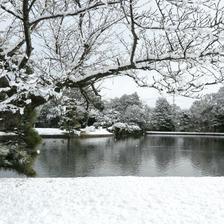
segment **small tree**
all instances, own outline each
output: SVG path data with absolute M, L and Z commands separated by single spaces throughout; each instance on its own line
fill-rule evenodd
M 187 111 L 181 111 L 178 117 L 178 123 L 177 128 L 179 131 L 183 131 L 185 132 L 189 131 L 193 131 L 192 122 L 192 116 L 190 112 L 186 110 Z
M 213 130 L 214 114 L 214 109 L 216 98 L 214 94 L 207 94 L 209 95 L 205 95 L 201 100 L 197 101 L 194 102 L 190 109 L 190 111 L 192 118 L 192 124 L 194 131 L 215 131 Z
M 139 105 L 129 105 L 124 112 L 123 116 L 122 117 L 124 122 L 128 123 L 132 123 L 136 124 L 143 129 L 146 129 L 147 124 L 149 116 L 147 109 L 148 109 L 147 106 Z
M 57 127 L 68 130 L 70 132 L 75 129 L 86 126 L 88 122 L 89 118 L 89 111 L 94 108 L 98 108 L 100 111 L 103 107 L 103 103 L 100 98 L 95 96 L 90 89 L 81 90 L 75 89 L 68 89 L 63 91 L 62 96 L 57 99 L 53 99 L 43 106 L 40 112 L 40 115 L 37 124 L 41 126 L 48 127 Z M 84 91 L 89 91 L 87 96 Z
M 154 109 L 152 113 L 151 120 L 151 128 L 152 130 L 161 131 L 174 131 L 175 129 L 175 127 L 172 114 L 172 108 L 171 106 L 165 98 L 159 98 L 156 103 L 156 107 Z
M 212 109 L 213 117 L 213 127 L 214 131 L 220 132 L 224 132 L 224 87 L 223 87 L 219 89 L 218 93 L 214 94 L 213 105 L 213 111 Z
M 142 103 L 137 93 L 134 93 L 129 95 L 125 94 L 119 98 L 115 98 L 113 99 L 109 102 L 105 103 L 105 109 L 96 116 L 96 121 L 97 119 L 96 125 L 100 125 L 106 127 L 112 126 L 114 124 L 118 122 L 120 122 L 128 124 L 135 124 L 144 129 L 146 128 L 148 120 L 149 120 L 149 111 L 150 111 L 148 107 Z

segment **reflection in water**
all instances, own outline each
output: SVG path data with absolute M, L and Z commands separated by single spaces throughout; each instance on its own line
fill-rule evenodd
M 36 161 L 34 167 L 39 177 L 66 177 L 89 176 L 117 176 L 126 175 L 151 176 L 224 176 L 224 138 L 193 137 L 173 136 L 148 136 L 136 139 L 128 139 L 116 141 L 112 137 L 104 138 L 97 138 L 75 139 L 68 140 L 62 139 L 45 139 L 40 147 L 41 152 Z M 9 171 L 0 171 L 0 177 L 4 176 L 16 176 L 15 173 L 9 174 Z

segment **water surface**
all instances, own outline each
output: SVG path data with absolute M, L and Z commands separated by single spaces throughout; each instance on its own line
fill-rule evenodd
M 41 153 L 38 155 L 34 165 L 38 177 L 73 177 L 96 176 L 125 176 L 129 175 L 142 176 L 224 176 L 224 138 L 220 137 L 178 136 L 147 136 L 137 139 L 128 139 L 116 141 L 111 137 L 99 138 L 73 139 L 69 140 L 63 139 L 44 139 L 42 144 L 39 147 Z M 15 177 L 19 175 L 14 171 L 10 171 L 0 170 L 0 177 Z

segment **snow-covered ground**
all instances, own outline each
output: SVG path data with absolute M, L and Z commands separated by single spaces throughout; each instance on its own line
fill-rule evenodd
M 76 136 L 82 136 L 86 137 L 91 136 L 109 136 L 113 135 L 113 134 L 109 132 L 105 129 L 104 128 L 100 128 L 96 129 L 95 127 L 91 126 L 83 129 L 80 130 L 82 131 L 76 131 L 74 132 L 78 135 Z M 61 130 L 57 128 L 35 128 L 38 132 L 40 135 L 45 136 L 55 136 L 53 135 L 61 136 L 59 135 L 63 136 L 67 133 L 66 132 L 65 130 Z
M 174 132 L 168 131 L 146 131 L 146 134 L 151 135 L 179 135 L 177 136 L 181 135 L 196 136 L 222 136 L 220 137 L 224 136 L 224 133 L 218 132 L 182 132 L 172 131 Z
M 96 129 L 95 127 L 91 126 L 89 127 L 87 127 L 83 129 L 81 129 L 81 135 L 84 136 L 111 136 L 114 134 L 110 132 L 103 128 L 100 128 Z
M 80 131 L 73 131 L 78 135 L 76 136 L 90 137 L 95 136 L 93 137 L 102 136 L 111 136 L 114 134 L 110 132 L 103 128 L 99 128 L 97 129 L 91 126 L 92 127 L 86 127 L 88 128 L 81 129 L 81 133 Z M 36 131 L 42 136 L 64 136 L 66 135 L 66 131 L 58 128 L 35 128 Z M 14 133 L 0 132 L 0 136 L 10 136 L 15 135 Z
M 9 132 L 4 132 L 0 131 L 0 136 L 10 136 L 15 135 L 15 133 Z
M 171 177 L 164 178 L 136 177 L 106 177 L 102 178 L 89 178 L 25 179 L 1 179 L 0 184 L 0 224 L 33 224 L 57 224 L 61 223 L 72 224 L 149 224 L 153 223 L 160 224 L 172 224 L 176 223 L 199 224 L 224 224 L 224 178 L 220 177 L 191 178 Z
M 57 128 L 35 128 L 36 131 L 41 135 L 63 135 L 61 136 L 65 135 L 66 132 Z M 12 132 L 6 132 L 0 131 L 0 136 L 12 136 L 16 134 Z
M 62 136 L 66 134 L 66 131 L 56 128 L 35 128 L 37 132 L 41 135 L 62 135 Z

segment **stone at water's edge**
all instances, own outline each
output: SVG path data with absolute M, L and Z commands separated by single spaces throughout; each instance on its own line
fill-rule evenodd
M 7 158 L 10 153 L 10 150 L 6 145 L 0 144 L 0 167 L 4 167 L 10 165 L 12 164 L 8 161 L 8 160 Z
M 35 174 L 35 172 L 32 167 L 33 159 L 34 159 L 34 155 L 33 155 L 26 150 L 26 148 L 22 149 L 19 145 L 15 145 L 7 144 L 9 145 L 0 144 L 0 168 L 5 168 L 14 169 L 21 173 L 23 173 L 27 175 L 28 176 L 34 176 Z
M 1 157 L 6 156 L 10 153 L 10 150 L 1 144 L 0 145 L 0 156 L 3 156 Z

